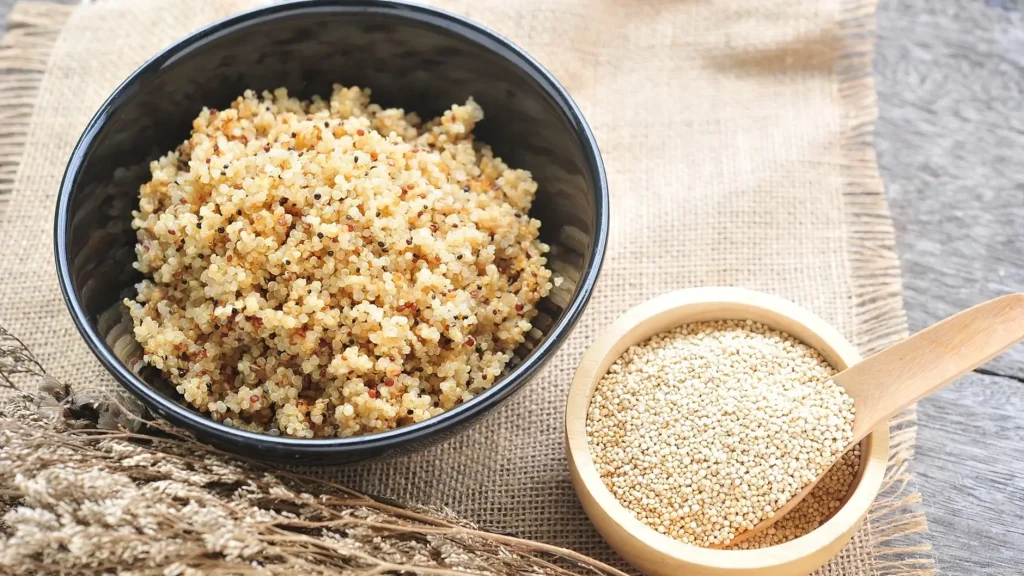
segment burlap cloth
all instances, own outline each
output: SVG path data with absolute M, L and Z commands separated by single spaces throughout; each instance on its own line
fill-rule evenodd
M 551 365 L 513 400 L 476 428 L 441 446 L 404 459 L 323 472 L 363 490 L 409 502 L 445 506 L 484 526 L 606 557 L 610 554 L 580 509 L 569 480 L 562 436 L 564 399 L 575 364 L 596 333 L 631 305 L 669 290 L 698 285 L 739 285 L 781 294 L 821 314 L 867 352 L 905 334 L 893 232 L 870 141 L 877 107 L 870 69 L 874 7 L 872 0 L 525 0 L 439 0 L 433 3 L 490 26 L 528 50 L 557 76 L 576 99 L 597 135 L 610 177 L 612 226 L 608 254 L 597 290 L 583 319 Z M 107 1 L 73 9 L 45 4 L 18 5 L 0 57 L 0 107 L 6 127 L 0 134 L 0 193 L 4 194 L 0 264 L 0 324 L 22 337 L 55 376 L 81 388 L 116 386 L 83 345 L 61 300 L 53 265 L 51 231 L 56 192 L 67 159 L 86 122 L 113 88 L 146 59 L 191 30 L 259 3 L 249 0 Z M 912 413 L 895 422 L 891 465 L 884 490 L 863 529 L 823 573 L 855 575 L 928 573 L 932 568 L 927 546 L 913 535 L 926 529 L 906 467 L 915 440 Z

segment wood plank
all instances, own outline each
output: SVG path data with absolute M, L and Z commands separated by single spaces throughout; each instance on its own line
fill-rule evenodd
M 881 110 L 876 142 L 898 235 L 908 317 L 914 331 L 967 307 L 1005 293 L 1024 290 L 1024 118 L 1024 16 L 1006 1 L 944 0 L 892 0 L 880 2 L 878 42 L 875 69 Z M 981 370 L 1010 377 L 972 375 L 920 403 L 918 453 L 911 467 L 918 473 L 940 572 L 946 574 L 1024 574 L 1024 447 L 1024 347 L 1017 347 Z
M 1024 460 L 1024 447 L 1021 417 L 1024 412 L 1024 385 L 1006 378 L 972 374 L 919 404 L 919 441 L 913 467 L 919 475 L 920 487 L 926 503 L 931 539 L 936 548 L 941 573 L 955 575 L 1007 575 L 1024 573 L 1024 477 L 1021 464 Z
M 899 0 L 880 4 L 878 49 L 875 66 L 880 104 L 877 144 L 879 158 L 900 240 L 899 250 L 904 273 L 905 301 L 912 329 L 916 330 L 977 303 L 1005 293 L 1024 290 L 1024 164 L 1020 157 L 1024 139 L 1024 14 L 969 0 L 936 3 L 928 0 Z M 1024 379 L 1024 346 L 1019 346 L 986 367 L 991 371 Z

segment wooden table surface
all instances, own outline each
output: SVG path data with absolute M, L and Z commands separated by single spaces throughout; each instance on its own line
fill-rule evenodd
M 1004 293 L 1024 290 L 1024 0 L 880 0 L 875 70 L 880 110 L 876 145 L 899 238 L 907 310 L 912 330 L 920 329 L 966 307 Z M 940 573 L 954 575 L 1024 575 L 1024 347 L 1019 347 L 920 403 L 917 455 L 913 463 L 923 495 Z M 4 18 L 15 0 L 0 0 L 0 17 Z
M 906 306 L 912 331 L 920 329 L 962 309 L 1001 294 L 1024 291 L 1024 2 L 1017 0 L 880 0 L 875 70 L 880 112 L 876 141 L 880 164 L 898 234 Z M 917 473 L 941 574 L 1024 575 L 1024 347 L 1020 346 L 920 403 L 917 454 L 911 466 Z

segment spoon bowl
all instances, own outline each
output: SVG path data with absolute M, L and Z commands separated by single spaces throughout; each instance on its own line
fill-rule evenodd
M 888 425 L 883 422 L 861 441 L 861 468 L 846 499 L 832 516 L 810 533 L 783 544 L 762 549 L 749 550 L 709 549 L 686 544 L 658 532 L 639 521 L 604 485 L 594 464 L 586 434 L 587 410 L 597 384 L 617 358 L 629 347 L 657 334 L 684 324 L 711 320 L 750 319 L 787 333 L 816 349 L 838 370 L 844 370 L 862 360 L 859 353 L 838 331 L 816 315 L 782 298 L 739 288 L 696 288 L 670 293 L 648 301 L 628 311 L 609 327 L 588 349 L 577 368 L 569 393 L 566 411 L 566 435 L 571 477 L 582 506 L 602 537 L 624 558 L 646 574 L 658 575 L 731 576 L 789 576 L 806 575 L 823 565 L 847 543 L 860 525 L 879 491 L 888 461 L 889 439 Z

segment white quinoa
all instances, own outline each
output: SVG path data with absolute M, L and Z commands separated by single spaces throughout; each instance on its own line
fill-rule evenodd
M 628 349 L 599 382 L 588 410 L 587 432 L 595 463 L 606 487 L 641 521 L 661 533 L 697 546 L 721 546 L 770 516 L 842 456 L 844 446 L 852 439 L 853 401 L 831 378 L 836 372 L 818 352 L 788 335 L 751 321 L 718 321 L 684 325 Z M 842 498 L 839 483 L 852 478 L 855 468 L 843 473 L 809 504 L 795 527 L 787 525 L 745 547 L 774 544 L 792 538 L 794 532 L 826 517 Z
M 472 99 L 424 125 L 415 115 L 371 104 L 369 90 L 336 86 L 329 100 L 299 101 L 282 89 L 258 96 L 249 90 L 223 111 L 204 109 L 193 122 L 189 140 L 151 164 L 152 180 L 142 186 L 133 222 L 138 236 L 136 268 L 146 275 L 134 300 L 126 299 L 145 361 L 162 371 L 188 403 L 219 421 L 250 430 L 299 437 L 348 436 L 385 430 L 432 417 L 492 387 L 531 327 L 536 304 L 553 287 L 545 256 L 549 248 L 538 239 L 540 222 L 527 216 L 538 187 L 528 171 L 511 169 L 471 135 L 484 113 Z
M 732 545 L 732 549 L 757 549 L 781 544 L 802 536 L 816 529 L 836 512 L 849 494 L 861 465 L 861 452 L 860 445 L 856 445 L 842 455 L 839 461 L 830 469 L 809 494 L 792 509 L 765 530 L 743 541 Z

